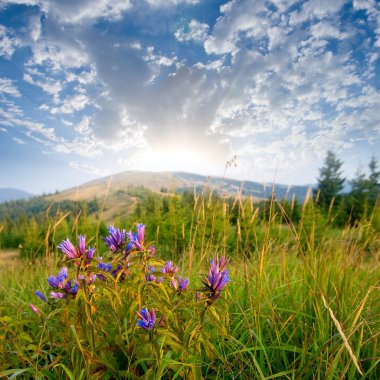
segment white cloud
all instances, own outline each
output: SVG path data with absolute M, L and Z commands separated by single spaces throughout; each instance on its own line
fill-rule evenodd
M 33 79 L 33 78 L 30 73 L 26 72 L 23 77 L 24 81 L 25 81 L 30 84 L 35 85 L 39 87 L 45 92 L 49 94 L 57 97 L 62 90 L 64 86 L 59 82 L 61 81 L 50 79 L 45 77 L 42 79 Z
M 84 94 L 74 94 L 73 96 L 69 96 L 61 101 L 61 105 L 57 107 L 50 107 L 50 110 L 51 114 L 55 115 L 60 114 L 72 114 L 77 111 L 83 110 L 90 102 L 90 99 Z
M 90 118 L 87 116 L 83 116 L 82 120 L 74 127 L 75 130 L 82 135 L 88 135 L 90 131 L 89 124 L 90 126 Z
M 376 49 L 380 33 L 378 4 L 374 1 L 353 1 L 354 11 L 342 1 L 250 0 L 229 1 L 220 7 L 220 16 L 208 25 L 191 18 L 185 24 L 169 23 L 156 19 L 161 12 L 171 18 L 175 10 L 166 8 L 180 4 L 194 4 L 198 1 L 153 0 L 142 2 L 103 0 L 97 2 L 51 1 L 39 0 L 40 14 L 31 16 L 21 40 L 24 47 L 30 47 L 32 55 L 26 64 L 24 80 L 48 94 L 38 105 L 40 110 L 49 112 L 50 122 L 64 127 L 61 135 L 59 128 L 49 129 L 45 125 L 32 123 L 9 97 L 20 97 L 22 89 L 6 78 L 0 80 L 0 91 L 7 102 L 0 114 L 3 125 L 22 127 L 34 139 L 57 153 L 93 158 L 112 152 L 128 151 L 124 159 L 131 163 L 131 155 L 148 149 L 159 151 L 159 145 L 176 146 L 180 150 L 202 149 L 209 155 L 206 159 L 221 163 L 237 151 L 248 169 L 253 162 L 268 169 L 277 161 L 287 170 L 322 156 L 327 148 L 349 149 L 354 142 L 364 138 L 375 143 L 379 141 L 379 92 L 375 87 L 379 55 Z M 144 39 L 129 32 L 124 34 L 118 32 L 123 23 L 101 30 L 101 22 L 95 26 L 95 21 L 104 18 L 115 23 L 130 12 L 135 12 L 138 17 L 144 17 Z M 342 9 L 349 13 L 361 9 L 361 26 L 340 15 Z M 177 42 L 203 42 L 204 53 L 197 55 L 203 45 L 188 44 L 189 54 L 182 55 L 185 47 Z
M 25 140 L 24 142 L 23 140 L 16 137 L 13 137 L 13 142 L 14 140 L 17 144 L 21 145 L 25 144 Z
M 17 42 L 10 32 L 5 26 L 1 25 L 0 26 L 0 57 L 4 57 L 7 59 L 11 59 L 12 56 L 16 48 L 17 44 Z
M 76 161 L 72 161 L 69 163 L 69 167 L 74 169 L 82 171 L 87 173 L 105 176 L 106 175 L 110 173 L 100 170 L 92 165 L 75 162 Z
M 204 42 L 206 38 L 209 29 L 208 25 L 204 23 L 200 23 L 199 21 L 192 19 L 186 27 L 179 28 L 175 33 L 175 36 L 178 41 L 185 42 L 193 41 L 200 42 Z
M 152 6 L 157 7 L 166 7 L 176 5 L 183 3 L 186 3 L 192 5 L 197 4 L 201 1 L 199 0 L 145 0 L 146 2 Z
M 310 0 L 303 3 L 302 7 L 299 11 L 295 11 L 291 13 L 289 21 L 291 25 L 299 24 L 308 20 L 321 20 L 326 17 L 333 15 L 341 9 L 343 5 L 348 0 L 337 0 L 333 1 L 329 0 Z
M 21 95 L 19 91 L 15 85 L 13 83 L 15 82 L 10 79 L 6 78 L 0 78 L 0 93 L 13 96 L 14 97 L 20 97 Z

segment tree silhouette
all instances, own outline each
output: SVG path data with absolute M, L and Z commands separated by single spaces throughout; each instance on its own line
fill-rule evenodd
M 331 151 L 328 150 L 324 165 L 321 169 L 320 167 L 320 172 L 318 180 L 318 185 L 316 193 L 319 194 L 319 203 L 324 207 L 329 207 L 333 199 L 339 200 L 339 193 L 342 191 L 345 178 L 342 178 L 342 172 L 340 171 L 342 164 L 342 162 L 336 158 L 335 154 Z

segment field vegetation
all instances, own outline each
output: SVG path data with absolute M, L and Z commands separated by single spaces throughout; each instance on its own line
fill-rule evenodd
M 110 229 L 104 221 L 104 200 L 59 203 L 29 214 L 25 208 L 9 207 L 15 215 L 2 219 L 1 247 L 22 243 L 21 257 L 0 261 L 0 377 L 34 379 L 314 379 L 378 379 L 380 374 L 379 336 L 380 326 L 380 304 L 379 289 L 380 268 L 379 205 L 367 193 L 357 192 L 344 197 L 324 193 L 323 203 L 318 192 L 301 202 L 275 199 L 255 203 L 252 197 L 224 197 L 222 189 L 211 190 L 205 186 L 200 192 L 175 194 L 154 192 L 140 187 L 127 189 L 124 195 L 133 199 L 134 207 L 126 214 L 115 219 Z M 354 213 L 352 198 L 363 197 L 360 212 Z

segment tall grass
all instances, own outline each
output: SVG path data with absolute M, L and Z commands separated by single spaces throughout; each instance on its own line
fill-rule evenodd
M 214 305 L 202 324 L 202 334 L 198 323 L 200 309 L 181 306 L 171 299 L 159 308 L 170 314 L 172 308 L 181 313 L 183 325 L 169 319 L 171 330 L 164 333 L 153 352 L 147 338 L 135 331 L 135 312 L 140 302 L 131 298 L 132 293 L 126 287 L 118 293 L 111 288 L 102 287 L 104 298 L 96 302 L 95 321 L 86 312 L 81 316 L 83 324 L 77 324 L 72 309 L 78 307 L 78 302 L 70 304 L 69 309 L 57 303 L 42 320 L 30 311 L 28 304 L 35 301 L 35 289 L 47 290 L 46 279 L 62 261 L 62 257 L 49 245 L 52 239 L 46 238 L 46 258 L 34 261 L 11 261 L 0 268 L 0 377 L 9 378 L 62 379 L 131 378 L 160 378 L 223 379 L 378 379 L 380 375 L 379 333 L 380 329 L 379 267 L 380 247 L 379 237 L 373 229 L 370 221 L 340 230 L 333 228 L 319 213 L 310 199 L 303 205 L 300 224 L 292 224 L 291 209 L 286 212 L 283 203 L 273 198 L 267 209 L 268 219 L 259 220 L 257 208 L 253 200 L 237 196 L 232 205 L 220 193 L 216 198 L 206 189 L 199 194 L 194 194 L 194 207 L 190 224 L 185 226 L 178 218 L 178 211 L 174 208 L 170 214 L 173 243 L 183 241 L 182 255 L 176 258 L 183 272 L 188 275 L 194 290 L 201 287 L 200 273 L 205 273 L 210 257 L 217 252 L 231 256 L 230 271 L 231 280 L 222 296 Z M 96 324 L 96 333 L 92 348 L 84 333 L 86 325 Z M 152 232 L 156 237 L 159 256 L 162 230 L 160 226 Z M 96 246 L 102 247 L 97 228 L 94 233 Z M 60 227 L 58 218 L 49 233 Z M 161 250 L 169 252 L 166 243 Z M 160 371 L 152 370 L 159 363 Z

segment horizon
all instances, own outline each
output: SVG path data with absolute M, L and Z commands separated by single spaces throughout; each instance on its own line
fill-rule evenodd
M 235 180 L 301 186 L 315 184 L 328 150 L 332 150 L 343 163 L 343 178 L 353 179 L 359 169 L 366 173 L 371 156 L 380 157 L 380 79 L 380 4 L 374 0 L 335 1 L 293 0 L 253 1 L 143 0 L 139 1 L 101 0 L 95 8 L 90 0 L 63 3 L 55 0 L 3 0 L 0 8 L 0 188 L 17 188 L 34 194 L 51 193 L 78 186 L 90 181 L 128 171 L 174 172 L 179 171 L 222 178 L 227 162 L 236 156 L 236 164 L 228 168 L 226 177 Z
M 150 171 L 136 170 L 132 169 L 121 172 L 95 178 L 88 181 L 83 182 L 76 185 L 65 188 L 60 189 L 56 189 L 53 191 L 38 193 L 31 193 L 24 189 L 8 187 L 1 187 L 0 190 L 9 190 L 24 191 L 28 193 L 33 197 L 36 197 L 54 194 L 58 192 L 58 193 L 62 193 L 66 191 L 71 190 L 85 186 L 93 182 L 108 180 L 114 177 L 128 173 L 140 173 L 148 175 L 149 174 L 159 174 L 163 175 L 168 174 L 168 175 L 179 174 L 192 175 L 204 177 L 205 179 L 209 178 L 211 179 L 233 181 L 239 182 L 243 184 L 247 182 L 250 183 L 255 183 L 264 186 L 274 186 L 286 187 L 290 189 L 296 187 L 301 187 L 309 189 L 314 189 L 317 185 L 317 183 L 294 184 L 289 183 L 275 182 L 276 181 L 269 182 L 257 181 L 249 179 L 242 179 L 230 177 L 225 172 L 225 176 L 221 175 L 205 175 L 197 173 L 185 171 Z M 349 181 L 345 178 L 345 189 Z M 344 188 L 342 192 L 347 192 Z

